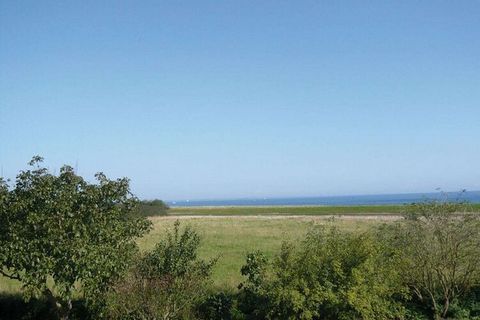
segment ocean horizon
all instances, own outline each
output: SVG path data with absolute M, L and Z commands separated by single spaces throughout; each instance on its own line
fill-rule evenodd
M 389 194 L 355 195 L 331 196 L 305 197 L 283 197 L 261 198 L 244 198 L 222 199 L 186 200 L 167 201 L 168 205 L 172 207 L 190 207 L 213 206 L 306 206 L 310 205 L 329 206 L 356 205 L 400 205 L 434 200 L 476 203 L 480 203 L 480 191 L 462 191 L 457 192 L 441 192 L 419 193 Z

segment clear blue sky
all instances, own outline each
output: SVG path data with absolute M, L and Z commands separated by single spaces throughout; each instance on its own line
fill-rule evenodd
M 139 197 L 170 199 L 303 196 L 434 191 L 438 186 L 444 190 L 480 190 L 480 1 L 74 1 L 4 1 L 0 3 L 0 164 L 6 177 L 13 178 L 35 153 L 42 155 L 51 169 L 56 171 L 63 163 L 78 164 L 79 173 L 91 179 L 98 170 L 112 177 L 126 176 L 132 179 L 132 189 Z

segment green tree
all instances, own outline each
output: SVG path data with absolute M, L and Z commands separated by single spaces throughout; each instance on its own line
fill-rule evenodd
M 93 302 L 96 296 L 106 290 L 109 284 L 121 274 L 128 266 L 130 259 L 138 249 L 135 240 L 149 230 L 150 222 L 145 219 L 131 214 L 138 202 L 129 189 L 129 180 L 124 178 L 113 181 L 101 173 L 96 174 L 97 184 L 88 183 L 69 166 L 63 166 L 58 175 L 51 174 L 47 169 L 41 166 L 42 158 L 37 156 L 29 164 L 32 168 L 18 174 L 15 185 L 11 189 L 3 179 L 0 184 L 0 273 L 4 276 L 22 281 L 25 298 L 44 295 L 50 303 L 57 317 L 67 319 L 71 308 L 72 298 L 76 285 L 80 285 L 87 301 Z

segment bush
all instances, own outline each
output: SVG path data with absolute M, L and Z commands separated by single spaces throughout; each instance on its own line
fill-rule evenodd
M 388 255 L 388 250 L 370 234 L 352 234 L 342 233 L 334 228 L 320 228 L 309 233 L 304 241 L 297 247 L 285 242 L 280 252 L 270 263 L 260 251 L 247 255 L 247 263 L 242 268 L 242 274 L 248 278 L 242 286 L 240 308 L 252 319 L 395 319 L 404 316 L 404 308 L 395 300 L 396 296 L 403 296 L 406 292 L 395 269 L 396 260 Z
M 167 213 L 170 208 L 165 202 L 161 200 L 156 199 L 151 201 L 145 200 L 144 200 L 140 202 L 137 210 L 138 214 L 145 217 L 154 216 L 162 216 L 167 215 Z
M 408 206 L 405 213 L 405 220 L 392 227 L 387 227 L 384 233 L 384 238 L 388 238 L 392 248 L 395 248 L 400 262 L 397 267 L 413 295 L 412 303 L 423 306 L 426 312 L 437 319 L 451 316 L 457 318 L 463 317 L 465 313 L 465 308 L 474 310 L 479 302 L 472 294 L 472 288 L 480 285 L 480 220 L 478 215 L 469 213 L 469 206 L 461 203 L 433 202 L 425 202 Z
M 207 320 L 231 320 L 233 311 L 232 309 L 234 305 L 234 297 L 223 292 L 219 292 L 211 295 L 206 298 L 204 302 L 201 303 L 198 309 L 200 317 Z
M 192 318 L 196 307 L 206 296 L 212 268 L 216 261 L 205 261 L 198 259 L 197 254 L 200 243 L 200 237 L 193 229 L 187 226 L 184 230 L 180 232 L 180 223 L 176 220 L 173 232 L 169 232 L 164 239 L 157 244 L 153 250 L 139 257 L 138 262 L 126 276 L 115 284 L 106 296 L 106 304 L 103 316 L 109 319 L 187 319 Z

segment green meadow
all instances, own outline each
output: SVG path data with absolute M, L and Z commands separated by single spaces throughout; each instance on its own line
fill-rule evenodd
M 198 231 L 202 238 L 202 243 L 199 254 L 202 258 L 211 259 L 219 258 L 214 269 L 213 279 L 215 287 L 230 290 L 234 290 L 242 280 L 240 269 L 244 262 L 247 253 L 256 250 L 260 250 L 271 256 L 280 249 L 282 241 L 297 240 L 303 237 L 307 231 L 317 225 L 326 224 L 334 224 L 343 229 L 353 231 L 360 231 L 380 223 L 379 220 L 371 220 L 359 219 L 351 220 L 337 219 L 333 220 L 315 217 L 291 217 L 287 218 L 273 217 L 250 217 L 223 217 L 195 218 L 179 217 L 182 225 L 191 225 Z M 154 227 L 150 233 L 139 241 L 140 247 L 144 250 L 152 248 L 158 240 L 164 235 L 166 230 L 173 228 L 175 217 L 162 218 L 157 217 L 152 219 Z
M 404 206 L 400 205 L 372 205 L 370 206 L 236 206 L 214 207 L 177 207 L 171 208 L 168 212 L 169 215 L 215 215 L 219 216 L 230 215 L 234 216 L 277 215 L 333 215 L 350 214 L 361 215 L 384 214 L 401 214 Z
M 178 207 L 169 209 L 167 216 L 149 218 L 153 223 L 153 229 L 145 236 L 138 241 L 141 250 L 150 250 L 173 224 L 179 218 L 183 226 L 188 224 L 196 228 L 202 238 L 202 245 L 200 251 L 200 257 L 207 259 L 218 259 L 214 270 L 213 279 L 215 287 L 231 290 L 235 289 L 242 280 L 240 269 L 244 262 L 246 253 L 256 250 L 264 251 L 268 256 L 279 250 L 283 241 L 296 240 L 302 238 L 308 230 L 316 225 L 332 223 L 345 230 L 352 231 L 361 231 L 381 223 L 387 223 L 403 212 L 403 206 L 279 206 L 275 207 Z M 0 292 L 20 292 L 20 287 L 18 282 L 0 277 Z M 480 205 L 472 205 L 472 211 L 480 211 Z M 338 216 L 332 219 L 328 216 Z
M 405 206 L 401 205 L 358 205 L 356 206 L 255 206 L 236 206 L 214 207 L 175 207 L 168 210 L 168 215 L 193 216 L 197 215 L 216 216 L 245 216 L 268 215 L 305 215 L 309 216 L 332 215 L 397 215 L 403 213 Z M 470 204 L 471 210 L 476 212 L 480 211 L 480 204 Z
M 202 238 L 202 244 L 200 252 L 201 257 L 207 259 L 219 258 L 214 270 L 213 278 L 214 286 L 233 291 L 242 280 L 240 269 L 244 262 L 246 254 L 254 250 L 261 250 L 271 255 L 279 249 L 283 241 L 299 239 L 311 228 L 320 224 L 333 223 L 347 230 L 362 230 L 380 222 L 376 220 L 354 219 L 345 220 L 341 219 L 332 220 L 324 217 L 315 217 L 312 211 L 310 216 L 306 215 L 302 217 L 288 217 L 274 216 L 274 211 L 270 212 L 264 208 L 252 208 L 244 216 L 220 217 L 200 217 L 205 211 L 212 212 L 212 215 L 224 215 L 228 212 L 237 212 L 234 207 L 224 209 L 189 209 L 190 214 L 195 213 L 197 217 L 184 216 L 152 217 L 153 229 L 144 237 L 139 240 L 139 245 L 142 250 L 151 249 L 165 233 L 167 229 L 172 228 L 175 220 L 180 219 L 182 227 L 189 224 L 199 232 Z M 0 292 L 7 292 L 11 293 L 20 291 L 20 286 L 17 281 L 0 278 Z M 283 211 L 283 214 L 293 215 L 310 208 L 304 207 L 299 207 Z M 173 209 L 170 214 L 178 215 L 181 210 Z M 253 217 L 260 212 L 265 216 Z M 275 212 L 280 210 L 285 208 L 276 208 Z

